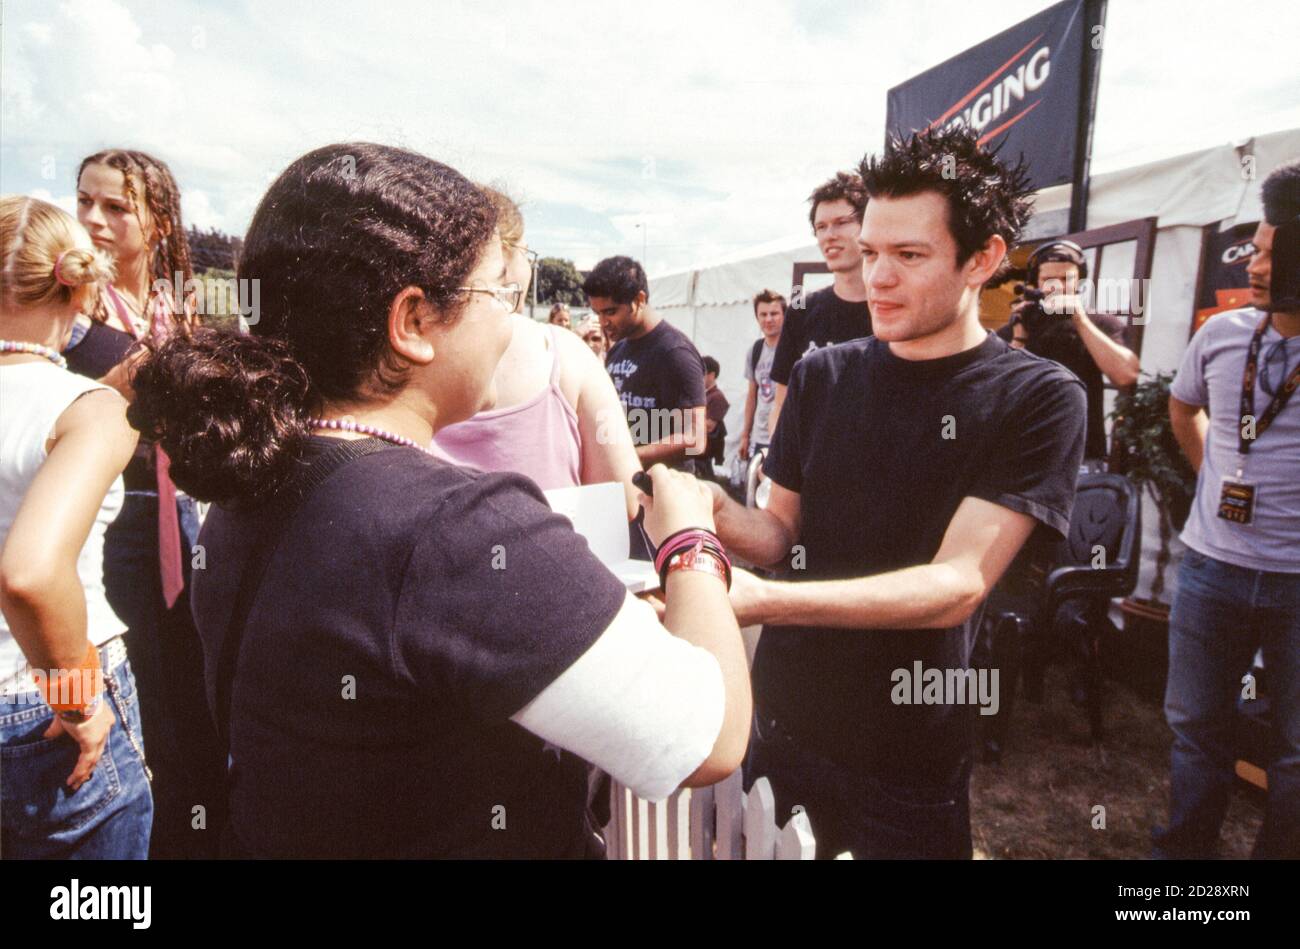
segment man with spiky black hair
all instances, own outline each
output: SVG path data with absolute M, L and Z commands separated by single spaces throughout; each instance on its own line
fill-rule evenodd
M 1275 737 L 1264 820 L 1255 845 L 1256 857 L 1300 859 L 1300 400 L 1293 397 L 1300 384 L 1300 311 L 1287 288 L 1296 286 L 1297 244 L 1300 240 L 1300 160 L 1272 171 L 1262 185 L 1264 217 L 1252 238 L 1256 251 L 1247 269 L 1252 306 L 1213 315 L 1192 338 L 1170 391 L 1169 412 L 1176 439 L 1198 475 L 1195 499 L 1181 538 L 1186 545 L 1169 622 L 1170 646 L 1165 715 L 1172 732 L 1169 822 L 1154 832 L 1154 856 L 1174 858 L 1214 857 L 1233 782 L 1233 725 L 1237 697 L 1254 699 L 1254 684 L 1247 677 L 1255 652 L 1262 648 Z
M 725 543 L 744 559 L 766 566 L 782 565 L 785 580 L 766 580 L 735 570 L 732 601 L 743 624 L 765 622 L 753 668 L 756 715 L 746 777 L 769 776 L 782 812 L 802 804 L 812 825 L 820 856 L 969 858 L 972 854 L 968 798 L 975 716 L 998 711 L 996 670 L 971 670 L 971 650 L 984 598 L 1036 527 L 1062 536 L 1067 532 L 1084 438 L 1083 384 L 1057 364 L 1012 347 L 979 325 L 979 292 L 1002 268 L 1031 208 L 1025 168 L 1005 165 L 979 147 L 973 133 L 935 129 L 890 142 L 882 156 L 865 158 L 859 170 L 869 197 L 858 237 L 875 336 L 817 350 L 796 363 L 765 468 L 774 485 L 766 510 L 744 509 L 715 490 L 716 523 Z

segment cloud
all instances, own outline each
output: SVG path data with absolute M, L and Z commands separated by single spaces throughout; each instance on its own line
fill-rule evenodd
M 30 196 L 55 205 L 74 217 L 76 213 L 76 203 L 75 194 L 71 192 L 56 195 L 47 189 L 37 188 L 30 191 Z
M 0 182 L 5 191 L 68 190 L 79 158 L 107 144 L 141 147 L 167 159 L 181 183 L 189 220 L 242 232 L 270 180 L 298 155 L 327 141 L 378 140 L 421 150 L 480 180 L 499 182 L 537 210 L 529 215 L 530 241 L 539 252 L 573 257 L 582 267 L 609 253 L 642 254 L 641 222 L 648 222 L 650 271 L 665 272 L 787 236 L 794 242 L 807 238 L 806 196 L 815 185 L 883 142 L 886 89 L 1040 10 L 1046 0 L 1007 0 L 994 6 L 952 0 L 887 0 L 860 5 L 784 2 L 497 2 L 298 2 L 209 4 L 191 0 L 73 0 L 57 3 L 6 0 Z M 1300 123 L 1300 74 L 1288 46 L 1300 23 L 1286 0 L 1241 9 L 1215 2 L 1110 4 L 1093 160 L 1098 171 Z

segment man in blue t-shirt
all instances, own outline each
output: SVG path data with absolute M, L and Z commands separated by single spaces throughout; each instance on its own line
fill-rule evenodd
M 772 366 L 782 333 L 786 311 L 786 302 L 783 296 L 769 289 L 764 289 L 754 296 L 753 303 L 756 321 L 762 335 L 754 344 L 745 363 L 744 374 L 749 384 L 739 448 L 740 459 L 747 461 L 756 450 L 766 450 L 771 440 L 770 420 L 775 398 L 775 383 L 771 378 Z
M 765 623 L 753 664 L 755 720 L 745 778 L 768 777 L 781 813 L 802 804 L 817 842 L 818 856 L 970 858 L 969 786 L 975 718 L 998 711 L 997 669 L 971 669 L 973 635 L 985 597 L 1034 529 L 1066 534 L 1084 442 L 1085 396 L 1081 382 L 1057 364 L 1013 348 L 980 326 L 980 289 L 1001 270 L 1030 210 L 1026 174 L 984 152 L 968 129 L 937 129 L 888 146 L 860 166 L 868 200 L 858 238 L 875 335 L 815 350 L 796 363 L 764 469 L 773 486 L 766 510 L 746 509 L 715 490 L 716 527 L 727 547 L 751 563 L 782 567 L 784 580 L 761 580 L 737 568 L 731 594 L 740 624 Z
M 627 257 L 611 257 L 597 263 L 582 286 L 611 347 L 604 362 L 619 394 L 639 459 L 646 470 L 657 462 L 694 473 L 696 460 L 705 453 L 707 440 L 706 403 L 703 360 L 690 338 L 658 315 L 649 304 L 647 279 L 641 264 Z
M 1300 379 L 1300 305 L 1275 297 L 1283 240 L 1300 240 L 1300 161 L 1277 169 L 1263 184 L 1265 218 L 1252 239 L 1257 250 L 1248 268 L 1252 307 L 1216 314 L 1192 338 L 1172 387 L 1169 407 L 1174 433 L 1198 476 L 1195 501 L 1181 538 L 1186 545 L 1170 618 L 1170 656 L 1164 714 L 1175 737 L 1171 753 L 1171 799 L 1169 824 L 1154 833 L 1156 857 L 1207 858 L 1214 855 L 1231 788 L 1234 761 L 1233 720 L 1237 696 L 1254 698 L 1248 675 L 1254 655 L 1262 646 L 1277 752 L 1268 770 L 1268 794 L 1264 821 L 1254 849 L 1257 857 L 1300 858 L 1300 400 L 1293 398 Z

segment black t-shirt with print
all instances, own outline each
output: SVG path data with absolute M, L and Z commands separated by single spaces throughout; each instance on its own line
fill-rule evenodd
M 1083 385 L 1057 364 L 1014 349 L 991 333 L 980 346 L 938 360 L 908 361 L 896 356 L 875 336 L 816 351 L 797 364 L 764 470 L 777 483 L 801 495 L 802 528 L 785 577 L 793 581 L 855 578 L 930 563 L 961 500 L 969 495 L 1029 515 L 1056 533 L 1067 533 L 1084 436 Z M 904 705 L 891 702 L 895 670 L 967 669 L 979 612 L 963 626 L 943 629 L 840 629 L 769 625 L 763 629 L 752 672 L 757 705 L 812 749 L 856 771 L 899 783 L 949 783 L 971 744 L 975 705 Z
M 802 310 L 792 306 L 787 309 L 781 335 L 771 368 L 770 377 L 776 383 L 788 386 L 793 365 L 803 356 L 817 349 L 871 335 L 872 329 L 870 313 L 866 301 L 855 302 L 845 301 L 836 295 L 832 286 L 806 296 Z
M 657 326 L 639 338 L 621 340 L 608 352 L 605 365 L 619 394 L 634 442 L 638 447 L 680 433 L 691 408 L 706 406 L 703 361 L 690 338 L 664 319 Z
M 245 629 L 231 695 L 232 829 L 242 849 L 263 857 L 576 857 L 583 853 L 587 766 L 578 757 L 557 751 L 509 720 L 587 650 L 613 619 L 625 598 L 623 585 L 601 565 L 566 519 L 551 513 L 536 485 L 519 475 L 458 468 L 409 448 L 386 445 L 384 450 L 347 461 L 314 490 L 286 525 L 259 588 Z M 207 566 L 195 571 L 192 605 L 204 647 L 210 704 L 215 696 L 215 670 L 243 566 L 270 509 L 238 511 L 214 506 L 199 535 Z M 312 456 L 358 443 L 315 437 Z
M 1104 376 L 1069 319 L 1054 320 L 1045 331 L 1030 335 L 1025 347 L 1030 352 L 1059 363 L 1069 370 L 1083 382 L 1087 395 L 1087 433 L 1085 447 L 1085 458 L 1104 458 L 1107 454 L 1104 405 Z M 1108 314 L 1090 314 L 1089 319 L 1115 342 L 1126 346 L 1126 323 L 1123 318 Z M 1010 341 L 1014 331 L 1010 323 L 996 331 L 1002 339 Z

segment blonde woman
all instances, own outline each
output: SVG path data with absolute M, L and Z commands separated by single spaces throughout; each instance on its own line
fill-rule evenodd
M 47 202 L 21 197 L 0 197 L 0 530 L 0 810 L 0 850 L 6 858 L 145 858 L 148 848 L 153 806 L 145 764 L 135 683 L 122 639 L 126 627 L 106 601 L 103 580 L 103 538 L 123 503 L 122 473 L 136 446 L 137 434 L 125 420 L 126 401 L 109 387 L 68 371 L 61 352 L 77 316 L 93 305 L 113 270 L 109 259 L 70 216 Z

